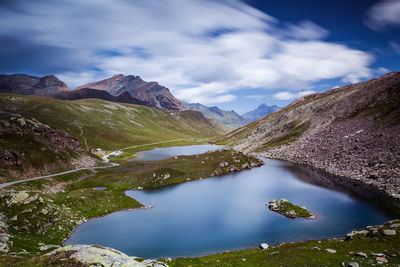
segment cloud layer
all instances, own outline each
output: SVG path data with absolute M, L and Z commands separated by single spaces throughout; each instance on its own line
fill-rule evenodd
M 1 52 L 11 44 L 20 44 L 21 48 L 16 48 L 7 54 L 15 63 L 0 67 L 8 71 L 55 72 L 72 87 L 118 73 L 139 75 L 146 80 L 155 80 L 168 87 L 177 97 L 187 101 L 208 104 L 235 100 L 235 90 L 258 88 L 268 90 L 286 90 L 290 96 L 297 94 L 289 91 L 311 88 L 313 83 L 326 79 L 341 79 L 346 82 L 354 82 L 371 76 L 372 70 L 370 65 L 374 59 L 370 54 L 344 45 L 326 41 L 329 31 L 310 21 L 302 21 L 295 25 L 288 25 L 239 1 L 185 0 L 93 0 L 89 1 L 69 0 L 50 1 L 46 0 L 30 1 L 15 0 L 7 2 L 0 10 L 0 40 L 12 40 L 7 44 L 1 42 Z M 26 58 L 31 58 L 31 64 L 26 63 Z
M 400 0 L 384 0 L 371 7 L 368 13 L 368 18 L 366 24 L 371 28 L 378 31 L 382 31 L 384 29 L 388 26 L 400 26 Z

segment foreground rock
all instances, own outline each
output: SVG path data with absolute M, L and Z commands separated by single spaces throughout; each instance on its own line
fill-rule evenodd
M 269 210 L 276 212 L 289 218 L 300 218 L 298 217 L 309 219 L 313 219 L 316 217 L 312 213 L 308 212 L 305 207 L 301 207 L 294 205 L 287 200 L 286 199 L 282 199 L 278 200 L 274 199 L 268 203 Z
M 166 267 L 166 264 L 153 260 L 145 260 L 141 258 L 129 256 L 117 250 L 110 248 L 92 245 L 72 245 L 68 246 L 62 247 L 43 256 L 43 260 L 48 264 L 54 265 L 59 263 L 82 264 L 85 266 L 92 266 L 115 267 L 119 266 L 134 267 Z

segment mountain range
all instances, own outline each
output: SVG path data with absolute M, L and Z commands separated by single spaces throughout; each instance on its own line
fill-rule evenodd
M 248 112 L 242 115 L 237 114 L 234 110 L 229 111 L 221 109 L 215 106 L 211 107 L 208 107 L 199 103 L 185 103 L 185 106 L 190 109 L 202 112 L 204 116 L 210 119 L 217 121 L 225 126 L 227 130 L 232 130 L 251 122 L 261 118 L 267 115 L 280 109 L 277 105 L 269 106 L 264 103 L 260 105 L 254 110 Z
M 12 74 L 8 75 L 4 74 L 0 76 L 0 93 L 9 93 L 27 95 L 51 95 L 56 94 L 62 92 L 70 91 L 71 90 L 64 82 L 60 81 L 57 77 L 53 75 L 49 75 L 41 77 L 34 76 L 22 74 Z
M 249 123 L 259 119 L 263 117 L 280 109 L 281 108 L 275 105 L 269 106 L 268 105 L 264 103 L 260 105 L 255 109 L 253 110 L 243 114 L 242 117 L 246 122 L 247 123 Z
M 160 85 L 156 82 L 145 82 L 138 76 L 129 75 L 125 76 L 120 74 L 112 76 L 113 77 L 96 82 L 83 85 L 76 88 L 77 91 L 84 88 L 88 88 L 106 91 L 112 95 L 117 96 L 125 92 L 127 92 L 133 97 L 142 101 L 149 103 L 150 106 L 162 109 L 173 110 L 185 110 L 186 108 L 182 102 L 174 97 L 166 87 Z
M 180 111 L 188 109 L 199 111 L 206 117 L 215 121 L 225 126 L 226 130 L 233 130 L 247 123 L 251 122 L 279 109 L 277 106 L 269 106 L 265 104 L 260 105 L 254 110 L 246 113 L 241 116 L 234 111 L 228 111 L 220 109 L 216 106 L 210 107 L 205 106 L 199 103 L 185 103 L 179 100 L 172 95 L 168 88 L 160 85 L 156 82 L 147 82 L 143 80 L 138 76 L 118 74 L 110 78 L 95 82 L 82 85 L 72 90 L 63 82 L 53 75 L 49 75 L 40 77 L 22 74 L 12 74 L 8 75 L 0 75 L 0 93 L 9 93 L 27 95 L 40 95 L 65 100 L 74 100 L 94 98 L 110 101 L 140 105 L 175 111 Z
M 75 90 L 71 90 L 66 84 L 53 75 L 49 75 L 40 77 L 22 74 L 12 74 L 8 75 L 4 74 L 0 76 L 0 93 L 9 93 L 27 95 L 34 95 L 49 96 L 55 98 L 73 100 L 89 98 L 96 98 L 110 101 L 127 103 L 150 106 L 162 109 L 182 111 L 186 109 L 183 103 L 172 95 L 168 88 L 160 85 L 156 82 L 145 82 L 138 76 L 129 75 L 125 76 L 121 74 L 115 75 L 111 78 L 79 86 Z

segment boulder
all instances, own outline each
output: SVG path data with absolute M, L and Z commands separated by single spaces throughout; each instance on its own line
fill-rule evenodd
M 26 199 L 29 198 L 29 194 L 28 193 L 24 191 L 19 191 L 21 192 L 14 192 L 10 193 L 10 198 L 7 202 L 7 205 L 10 206 L 14 204 L 23 204 Z
M 330 248 L 326 249 L 325 248 L 325 252 L 333 254 L 337 253 L 336 252 L 336 250 L 332 249 L 328 249 Z
M 166 267 L 168 266 L 164 263 L 153 260 L 144 260 L 141 258 L 129 256 L 117 250 L 111 248 L 103 247 L 95 245 L 68 245 L 70 246 L 61 247 L 41 257 L 51 259 L 56 259 L 62 261 L 69 259 L 69 261 L 74 260 L 81 265 L 110 267 L 113 266 L 140 267 Z
M 265 250 L 269 248 L 269 245 L 266 243 L 261 243 L 259 246 L 259 248 Z
M 384 257 L 376 257 L 376 261 L 379 263 L 388 263 L 388 259 Z
M 354 254 L 357 256 L 363 257 L 367 258 L 368 256 L 363 252 L 358 252 Z
M 390 229 L 384 229 L 381 231 L 382 235 L 391 236 L 397 235 L 396 234 L 396 230 Z

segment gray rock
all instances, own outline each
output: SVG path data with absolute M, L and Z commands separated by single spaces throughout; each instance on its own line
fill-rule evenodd
M 390 229 L 384 229 L 381 231 L 382 235 L 391 236 L 396 235 L 396 230 Z
M 139 267 L 164 267 L 169 266 L 164 263 L 153 260 L 144 260 L 140 258 L 129 256 L 117 250 L 110 248 L 97 246 L 87 245 L 71 245 L 62 247 L 55 250 L 41 257 L 48 258 L 58 257 L 66 252 L 67 252 L 69 258 L 75 260 L 84 265 L 93 266 L 102 266 L 107 267 L 116 266 Z
M 259 248 L 265 250 L 269 248 L 269 245 L 266 243 L 261 243 L 259 246 Z
M 351 262 L 347 265 L 350 267 L 359 267 L 359 264 L 356 262 Z
M 385 254 L 381 253 L 373 253 L 372 251 L 371 256 L 378 257 L 386 257 Z
M 357 256 L 363 257 L 367 258 L 368 256 L 363 252 L 358 252 L 354 254 Z
M 333 254 L 337 253 L 336 252 L 336 250 L 332 249 L 325 249 L 325 252 Z

